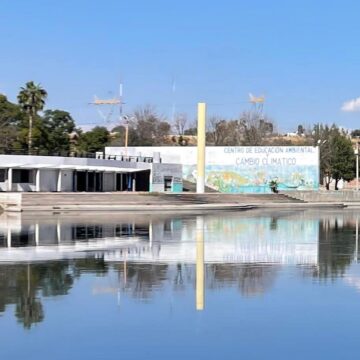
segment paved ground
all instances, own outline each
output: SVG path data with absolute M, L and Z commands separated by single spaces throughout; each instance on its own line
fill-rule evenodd
M 284 194 L 227 194 L 213 193 L 199 194 L 191 193 L 171 194 L 161 193 L 157 194 L 153 193 L 134 193 L 130 192 L 118 193 L 38 193 L 8 193 L 0 194 L 0 204 L 7 211 L 119 211 L 181 211 L 204 210 L 246 210 L 252 208 L 291 208 L 326 207 L 343 206 L 342 202 L 334 203 L 314 202 L 310 203 L 302 200 L 291 198 Z

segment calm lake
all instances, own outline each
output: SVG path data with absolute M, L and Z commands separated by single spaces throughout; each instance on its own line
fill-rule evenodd
M 189 214 L 157 214 L 77 213 L 40 215 L 0 213 L 0 359 L 88 359 L 352 359 L 357 358 L 360 336 L 359 332 L 360 277 L 358 231 L 360 212 L 336 209 L 331 210 L 252 210 L 248 211 Z

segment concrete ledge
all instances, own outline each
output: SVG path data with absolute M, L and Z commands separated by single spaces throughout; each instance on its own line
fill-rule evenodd
M 360 192 L 352 191 L 326 191 L 322 190 L 320 191 L 288 191 L 286 192 L 282 191 L 281 193 L 291 198 L 296 199 L 307 202 L 342 202 L 346 203 L 355 202 L 360 202 Z
M 94 211 L 115 211 L 126 212 L 159 211 L 165 212 L 204 211 L 244 210 L 258 208 L 304 209 L 311 208 L 336 208 L 350 206 L 341 201 L 318 201 L 306 202 L 289 198 L 285 195 L 281 194 L 266 195 L 242 194 L 196 194 L 192 193 L 180 194 L 124 193 L 0 193 L 0 205 L 5 212 L 17 212 L 21 211 L 30 212 L 35 212 Z M 355 204 L 360 207 L 360 201 Z

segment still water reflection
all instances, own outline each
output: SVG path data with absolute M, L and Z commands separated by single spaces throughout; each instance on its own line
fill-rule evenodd
M 6 359 L 48 359 L 49 351 L 56 349 L 50 359 L 74 358 L 101 359 L 195 358 L 200 359 L 231 358 L 348 358 L 357 350 L 358 305 L 360 300 L 360 269 L 358 265 L 358 212 L 337 210 L 333 212 L 299 211 L 216 213 L 189 215 L 184 216 L 152 214 L 123 215 L 117 214 L 72 214 L 35 216 L 23 214 L 0 214 L 0 335 L 4 343 L 0 348 L 0 357 Z

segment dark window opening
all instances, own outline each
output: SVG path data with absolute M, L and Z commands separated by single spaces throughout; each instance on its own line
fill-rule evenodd
M 142 191 L 146 192 L 149 191 L 150 183 L 150 170 L 144 170 L 146 171 L 137 172 L 135 175 L 135 181 L 136 186 L 135 187 L 135 191 Z
M 0 169 L 0 182 L 5 182 L 5 169 Z
M 170 176 L 165 176 L 164 179 L 164 191 L 171 191 L 172 187 L 172 177 Z
M 33 173 L 31 170 L 15 169 L 13 171 L 13 183 L 33 183 Z

